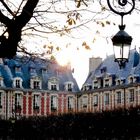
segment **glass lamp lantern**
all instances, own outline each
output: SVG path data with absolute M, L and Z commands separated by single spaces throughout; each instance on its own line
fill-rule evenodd
M 127 61 L 128 63 L 130 48 L 132 40 L 132 38 L 128 33 L 124 31 L 125 26 L 123 25 L 121 25 L 120 27 L 119 25 L 120 31 L 117 32 L 117 33 L 112 39 L 114 50 L 115 62 L 119 62 L 118 63 L 120 67 L 120 68 L 124 68 L 126 63 Z
M 132 40 L 132 38 L 128 33 L 124 31 L 125 27 L 125 25 L 123 23 L 123 18 L 124 16 L 132 13 L 132 12 L 135 8 L 135 0 L 117 0 L 115 1 L 107 0 L 107 3 L 111 11 L 120 16 L 121 16 L 121 25 L 119 27 L 120 30 L 117 33 L 112 39 L 114 49 L 115 61 L 115 62 L 119 62 L 118 63 L 120 67 L 120 68 L 124 68 L 126 63 L 127 61 L 128 63 L 130 48 Z

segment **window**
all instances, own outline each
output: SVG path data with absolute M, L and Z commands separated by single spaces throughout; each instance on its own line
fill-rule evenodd
M 106 93 L 104 96 L 104 101 L 105 105 L 109 105 L 109 93 Z
M 33 84 L 34 89 L 40 89 L 40 81 L 34 81 Z
M 133 83 L 133 77 L 130 77 L 130 83 Z
M 88 103 L 88 99 L 87 96 L 83 96 L 82 100 L 82 104 L 84 108 L 87 108 Z
M 42 83 L 41 78 L 39 76 L 35 76 L 31 78 L 30 83 L 32 85 L 30 85 L 32 89 L 41 89 Z
M 117 103 L 121 103 L 121 92 L 117 92 Z
M 20 80 L 18 79 L 16 79 L 15 84 L 16 88 L 20 88 Z
M 35 110 L 39 110 L 40 102 L 40 98 L 38 94 L 35 94 L 33 97 L 33 109 Z
M 70 83 L 68 83 L 68 91 L 72 91 L 72 84 Z
M 109 87 L 109 79 L 105 79 L 105 83 L 104 87 Z
M 55 77 L 51 77 L 48 81 L 48 89 L 51 90 L 58 91 L 59 89 L 59 80 Z
M 66 91 L 72 91 L 73 89 L 73 82 L 69 81 L 64 83 L 64 87 Z
M 129 93 L 129 100 L 130 102 L 134 102 L 134 89 L 131 89 Z
M 2 92 L 0 92 L 0 110 L 2 107 Z
M 70 110 L 74 109 L 74 99 L 71 95 L 71 97 L 68 97 L 68 110 Z
M 94 106 L 98 106 L 98 95 L 94 95 L 93 100 L 93 104 Z
M 53 96 L 55 95 L 51 96 L 51 111 L 56 111 L 57 109 L 57 96 Z
M 21 88 L 22 86 L 22 81 L 21 77 L 15 77 L 13 81 L 13 87 L 17 88 Z
M 21 110 L 21 96 L 22 98 L 21 93 L 15 93 L 15 110 L 18 111 L 16 110 Z
M 3 85 L 3 79 L 0 79 L 0 87 L 4 86 Z
M 56 91 L 57 89 L 56 85 L 52 84 L 51 86 L 51 90 L 52 90 Z
M 94 81 L 94 89 L 97 89 L 98 87 L 98 81 L 96 81 L 98 80 Z

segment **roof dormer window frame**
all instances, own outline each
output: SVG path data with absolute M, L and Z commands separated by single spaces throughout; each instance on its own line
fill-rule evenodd
M 48 88 L 49 90 L 53 90 L 58 91 L 59 89 L 59 79 L 56 77 L 51 77 L 48 81 Z
M 125 78 L 117 78 L 116 80 L 116 84 L 117 86 L 121 85 L 125 83 Z
M 104 87 L 109 87 L 111 85 L 111 81 L 110 77 L 106 77 L 108 78 L 104 78 Z
M 93 88 L 95 89 L 99 88 L 99 84 L 97 79 L 96 79 L 94 80 L 93 81 Z
M 21 77 L 15 77 L 13 80 L 13 87 L 18 88 L 23 88 L 22 85 L 23 80 L 22 79 Z
M 64 83 L 64 87 L 66 91 L 73 91 L 74 83 L 72 81 L 68 81 Z
M 36 76 L 37 77 L 32 77 L 30 80 L 30 85 L 32 86 L 29 86 L 33 89 L 41 89 L 42 85 L 42 82 L 40 77 Z
M 128 83 L 131 84 L 135 83 L 136 82 L 136 78 L 132 75 L 128 77 Z

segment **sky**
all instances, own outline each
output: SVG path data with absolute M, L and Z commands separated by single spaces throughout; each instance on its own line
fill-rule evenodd
M 71 62 L 71 66 L 72 70 L 74 67 L 74 72 L 73 74 L 80 88 L 81 88 L 85 81 L 87 77 L 89 69 L 89 58 L 94 57 L 100 57 L 104 59 L 108 56 L 108 55 L 113 54 L 113 48 L 111 40 L 111 37 L 117 33 L 119 31 L 118 26 L 119 25 L 121 21 L 120 16 L 113 14 L 114 13 L 107 14 L 106 11 L 101 14 L 97 15 L 94 13 L 85 11 L 81 13 L 82 15 L 79 20 L 76 21 L 76 24 L 83 23 L 87 20 L 93 18 L 101 19 L 103 23 L 106 23 L 106 21 L 110 21 L 110 24 L 106 24 L 103 28 L 102 24 L 98 24 L 94 22 L 90 22 L 86 24 L 87 25 L 73 30 L 72 30 L 70 34 L 63 35 L 57 34 L 47 34 L 47 39 L 43 38 L 39 41 L 35 39 L 29 38 L 29 35 L 24 41 L 30 49 L 34 50 L 33 47 L 34 45 L 37 52 L 42 51 L 42 50 L 37 49 L 36 46 L 43 46 L 44 44 L 56 46 L 60 47 L 62 49 L 58 53 L 54 53 L 54 55 L 58 61 L 61 65 L 64 65 Z M 131 49 L 135 48 L 135 45 L 138 50 L 139 50 L 140 44 L 139 36 L 140 26 L 140 15 L 135 12 L 130 15 L 125 16 L 124 19 L 124 24 L 126 24 L 126 30 L 125 30 L 128 34 L 132 36 L 133 39 Z M 54 14 L 47 14 L 46 18 L 50 18 L 50 22 L 54 20 L 55 22 L 58 26 L 58 28 L 61 28 L 65 26 L 65 25 L 68 26 L 66 20 L 67 22 L 67 16 Z M 72 1 L 72 5 L 67 3 L 61 3 L 60 8 L 58 5 L 55 10 L 70 10 L 74 6 Z M 97 12 L 100 11 L 101 6 L 100 8 L 98 4 L 99 3 L 91 3 L 87 8 L 89 11 L 93 9 Z M 91 49 L 86 50 L 82 44 L 83 42 L 87 42 L 86 43 L 90 48 Z M 84 6 L 80 8 L 85 8 L 85 6 Z

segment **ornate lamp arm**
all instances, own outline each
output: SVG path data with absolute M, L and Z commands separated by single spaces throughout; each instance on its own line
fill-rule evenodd
M 112 7 L 111 3 L 110 5 L 110 0 L 107 0 L 107 3 L 111 11 L 112 11 L 116 14 L 117 14 L 121 16 L 121 25 L 123 25 L 123 16 L 131 13 L 135 7 L 135 0 L 130 0 L 133 2 L 130 3 L 129 1 L 129 4 L 131 4 L 131 9 L 130 9 L 127 11 L 122 12 L 121 10 L 121 12 Z M 125 7 L 128 3 L 128 0 L 118 0 L 118 5 L 122 7 Z M 112 0 L 111 1 L 112 3 Z

